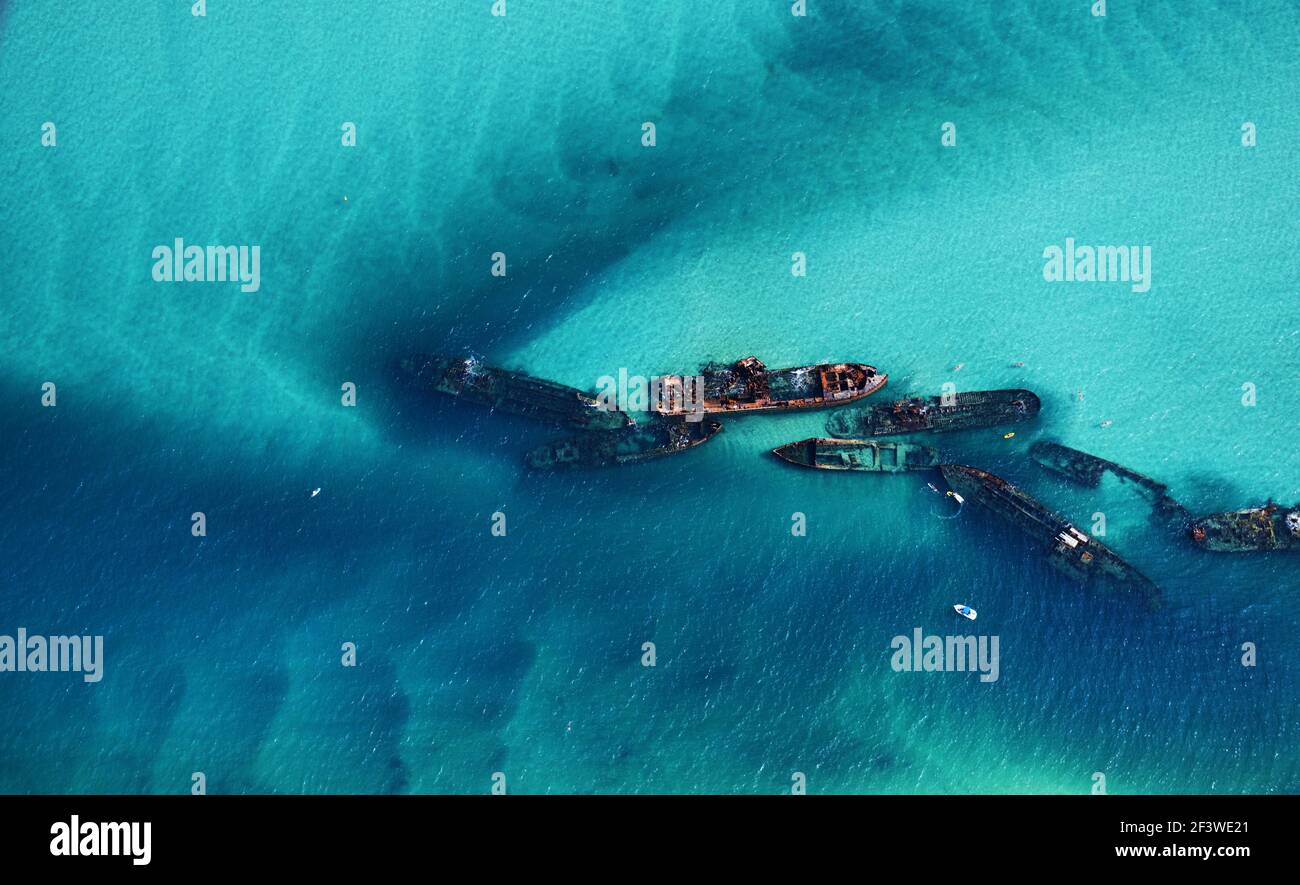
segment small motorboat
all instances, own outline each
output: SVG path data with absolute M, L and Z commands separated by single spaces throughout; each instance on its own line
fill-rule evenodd
M 959 494 L 951 489 L 941 494 L 953 500 L 958 504 L 958 508 L 952 514 L 947 516 L 936 514 L 937 518 L 945 520 L 950 520 L 958 518 L 963 511 L 965 499 Z M 936 494 L 940 494 L 939 489 L 930 483 L 930 487 Z
M 972 608 L 963 604 L 957 604 L 953 606 L 955 611 L 960 615 L 970 620 L 974 621 L 977 617 L 977 612 Z

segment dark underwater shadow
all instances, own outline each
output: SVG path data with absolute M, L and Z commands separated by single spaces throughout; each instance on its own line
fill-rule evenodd
M 746 204 L 743 194 L 771 176 L 789 176 L 791 194 L 807 193 L 803 209 L 813 213 L 812 190 L 797 183 L 815 174 L 819 153 L 836 149 L 830 132 L 854 141 L 854 126 L 844 118 L 842 104 L 824 100 L 827 87 L 851 91 L 860 71 L 860 46 L 840 37 L 841 52 L 827 51 L 817 34 L 869 29 L 868 21 L 891 21 L 882 13 L 863 14 L 847 3 L 822 10 L 804 29 L 761 17 L 746 26 L 763 60 L 752 63 L 755 83 L 765 63 L 798 73 L 762 86 L 763 95 L 734 95 L 680 70 L 661 106 L 639 108 L 640 117 L 613 120 L 571 99 L 553 133 L 506 133 L 480 163 L 480 178 L 461 192 L 420 240 L 428 249 L 413 261 L 372 262 L 369 270 L 380 276 L 357 280 L 357 288 L 383 295 L 357 323 L 345 348 L 361 366 L 409 352 L 473 349 L 489 358 L 538 336 L 599 296 L 602 277 L 667 228 L 707 207 Z M 659 119 L 659 143 L 652 149 L 638 144 L 635 119 Z M 874 198 L 883 200 L 909 176 L 880 175 L 869 182 Z M 506 278 L 490 276 L 491 255 L 499 250 L 508 256 Z M 886 168 L 916 163 L 915 155 L 905 152 L 878 161 Z M 885 96 L 884 114 L 911 101 L 902 91 Z M 953 85 L 946 76 L 930 86 L 946 96 Z M 980 84 L 970 99 L 989 97 L 995 90 Z M 945 23 L 937 12 L 926 22 L 937 27 Z M 800 58 L 817 59 L 815 65 L 799 66 Z
M 448 617 L 473 599 L 488 567 L 458 559 L 455 552 L 437 543 L 438 523 L 457 508 L 438 483 L 417 485 L 397 457 L 374 463 L 302 465 L 281 446 L 255 450 L 231 448 L 200 435 L 176 433 L 169 420 L 131 414 L 126 422 L 111 403 L 77 401 L 93 392 L 62 383 L 59 406 L 48 410 L 39 406 L 39 388 L 0 383 L 0 400 L 15 404 L 0 422 L 0 491 L 6 516 L 0 539 L 9 552 L 0 565 L 0 606 L 15 616 L 75 611 L 79 623 L 114 624 L 130 610 L 187 616 L 198 599 L 213 618 L 257 607 L 271 593 L 285 630 L 335 601 L 360 593 L 371 580 L 388 580 L 393 519 L 399 521 L 422 554 L 411 561 L 396 597 L 422 601 L 431 586 L 440 588 L 430 604 L 415 608 L 410 629 Z M 191 513 L 206 514 L 207 536 L 193 536 Z M 312 482 L 324 487 L 320 497 L 311 496 Z

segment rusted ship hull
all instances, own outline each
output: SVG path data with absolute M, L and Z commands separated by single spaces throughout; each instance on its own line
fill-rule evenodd
M 1193 540 L 1204 549 L 1219 552 L 1239 552 L 1300 550 L 1300 503 L 1288 509 L 1270 502 L 1266 506 L 1210 515 L 1193 521 L 1190 532 Z
M 1167 486 L 1117 463 L 1050 441 L 1040 441 L 1031 446 L 1029 453 L 1031 458 L 1045 469 L 1081 486 L 1092 488 L 1098 487 L 1104 474 L 1109 472 L 1124 482 L 1132 483 L 1145 490 L 1155 512 L 1162 516 L 1177 520 L 1187 520 L 1189 515 L 1185 508 L 1169 495 Z
M 938 467 L 938 453 L 932 448 L 913 444 L 824 438 L 812 438 L 779 446 L 772 450 L 773 454 L 790 464 L 822 470 L 891 473 L 930 469 Z
M 804 367 L 770 370 L 758 359 L 751 356 L 731 364 L 711 363 L 701 367 L 699 376 L 666 376 L 660 379 L 662 387 L 656 410 L 666 416 L 687 415 L 700 404 L 688 401 L 698 390 L 702 396 L 702 411 L 706 414 L 744 414 L 764 412 L 788 412 L 842 405 L 870 395 L 885 385 L 888 376 L 869 365 L 857 363 L 822 364 Z M 702 390 L 693 381 L 694 377 L 702 378 Z
M 654 418 L 634 426 L 612 430 L 591 431 L 536 448 L 525 455 L 525 462 L 534 469 L 559 469 L 571 467 L 594 467 L 632 464 L 686 451 L 703 444 L 722 431 L 721 422 L 711 419 L 694 422 L 679 419 Z
M 400 364 L 403 372 L 423 389 L 429 389 L 480 404 L 495 410 L 589 430 L 614 429 L 631 426 L 632 420 L 627 414 L 602 408 L 593 396 L 577 389 L 519 372 L 488 366 L 476 358 L 463 356 L 451 357 L 421 355 L 403 359 Z
M 1103 476 L 1107 469 L 1117 466 L 1111 462 L 1053 442 L 1036 442 L 1029 450 L 1030 457 L 1043 468 L 1062 476 L 1079 485 L 1092 488 L 1098 487 Z
M 1159 590 L 1148 578 L 1104 545 L 1080 531 L 1065 519 L 1001 477 L 964 465 L 942 465 L 941 469 L 946 480 L 955 492 L 997 514 L 1043 546 L 1051 564 L 1068 576 L 1082 584 L 1088 584 L 1099 578 L 1109 579 L 1117 585 L 1137 592 L 1153 607 L 1158 604 Z
M 837 437 L 872 437 L 923 432 L 949 432 L 984 428 L 1026 420 L 1037 415 L 1041 408 L 1039 396 L 1023 388 L 985 391 L 975 391 L 928 398 L 914 397 L 883 404 L 844 411 L 829 418 L 826 424 L 828 432 Z

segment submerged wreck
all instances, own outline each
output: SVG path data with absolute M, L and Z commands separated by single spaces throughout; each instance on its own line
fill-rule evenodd
M 693 422 L 680 419 L 653 418 L 645 422 L 619 429 L 591 431 L 542 446 L 527 453 L 524 461 L 533 469 L 609 466 L 635 463 L 685 451 L 707 442 L 724 429 L 719 421 L 711 419 Z
M 772 450 L 773 454 L 791 464 L 823 470 L 893 473 L 934 468 L 938 466 L 938 452 L 931 448 L 914 444 L 845 439 L 812 438 L 786 444 Z
M 1215 514 L 1194 520 L 1189 533 L 1197 544 L 1207 550 L 1221 552 L 1236 552 L 1300 550 L 1300 503 L 1288 509 L 1270 501 L 1265 506 Z
M 1119 586 L 1136 591 L 1153 607 L 1158 605 L 1159 589 L 1143 574 L 1097 540 L 1092 538 L 1015 486 L 1000 477 L 969 466 L 948 464 L 940 468 L 953 491 L 999 515 L 1043 546 L 1052 565 L 1083 585 L 1099 578 L 1109 579 Z
M 830 417 L 826 423 L 827 431 L 838 437 L 869 437 L 920 432 L 945 432 L 975 429 L 1022 421 L 1037 415 L 1041 408 L 1041 401 L 1037 395 L 1027 389 L 1003 389 L 987 391 L 974 391 L 926 398 L 914 397 L 874 406 L 845 411 Z
M 793 411 L 839 405 L 867 396 L 884 386 L 888 376 L 869 365 L 857 363 L 822 364 L 793 368 L 770 370 L 757 357 L 751 356 L 731 364 L 709 363 L 701 367 L 698 379 L 702 379 L 703 412 L 707 414 Z M 693 405 L 683 393 L 698 386 L 697 377 L 670 375 L 661 378 L 662 391 L 655 408 L 663 416 L 678 416 L 690 413 Z
M 477 357 L 465 356 L 448 357 L 421 355 L 403 359 L 400 364 L 402 371 L 420 386 L 480 404 L 500 411 L 591 430 L 606 430 L 632 426 L 633 421 L 626 413 L 604 409 L 593 396 L 575 388 L 519 372 L 485 365 Z
M 1029 456 L 1043 468 L 1081 486 L 1092 488 L 1098 487 L 1104 474 L 1109 472 L 1124 482 L 1131 482 L 1147 492 L 1155 512 L 1161 516 L 1186 520 L 1191 514 L 1168 493 L 1168 486 L 1114 462 L 1051 441 L 1040 441 L 1030 447 Z

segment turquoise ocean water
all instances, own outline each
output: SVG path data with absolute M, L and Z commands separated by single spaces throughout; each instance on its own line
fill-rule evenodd
M 1300 8 L 1291 0 L 1112 1 L 1103 20 L 1082 0 L 811 0 L 802 19 L 783 2 L 510 1 L 503 19 L 483 0 L 209 2 L 205 19 L 163 0 L 82 9 L 35 0 L 0 3 L 0 231 L 0 632 L 104 634 L 105 679 L 0 672 L 0 792 L 185 792 L 201 770 L 211 792 L 486 792 L 498 770 L 512 792 L 785 792 L 801 770 L 811 792 L 1087 792 L 1099 770 L 1110 792 L 1300 792 L 1300 557 L 1204 555 L 1162 532 L 1124 487 L 1086 493 L 1054 481 L 1023 457 L 1033 440 L 1054 438 L 1156 476 L 1194 512 L 1300 499 L 1300 307 L 1296 282 Z M 826 414 L 737 419 L 700 451 L 633 468 L 554 476 L 526 474 L 521 453 L 556 434 L 536 424 L 407 393 L 392 381 L 391 361 L 410 351 L 458 349 L 586 388 L 621 368 L 648 375 L 756 353 L 771 366 L 861 359 L 891 374 L 883 394 L 1027 385 L 1045 400 L 1036 426 L 939 438 L 945 457 L 1001 472 L 1085 526 L 1105 511 L 1109 541 L 1164 588 L 1160 612 L 1067 583 L 1008 528 L 973 510 L 952 521 L 920 477 L 825 476 L 778 466 L 765 450 L 821 431 Z M 952 603 L 977 606 L 979 632 L 1000 636 L 1001 676 L 893 673 L 889 643 L 896 634 L 953 632 Z M 180 237 L 193 244 L 260 244 L 262 288 L 153 282 L 151 250 Z M 1044 282 L 1043 247 L 1078 242 L 1152 246 L 1152 288 Z M 341 643 L 356 642 L 359 666 L 339 666 Z M 190 536 L 192 512 L 207 514 L 208 537 Z M 504 280 L 488 274 L 495 251 L 509 258 Z M 1242 643 L 1256 643 L 1258 667 L 1240 666 Z M 44 381 L 57 383 L 57 407 L 40 406 Z M 357 147 L 340 146 L 342 123 L 356 123 Z M 357 384 L 357 407 L 339 404 L 344 381 Z M 807 277 L 790 274 L 792 252 L 807 254 Z M 641 667 L 642 643 L 655 642 L 658 666 Z M 807 537 L 790 535 L 793 512 L 807 514 Z M 657 124 L 657 145 L 641 146 L 643 122 Z M 507 515 L 506 537 L 488 532 L 496 511 Z M 940 145 L 943 123 L 956 124 L 956 147 Z M 44 122 L 56 124 L 57 146 L 41 146 Z

